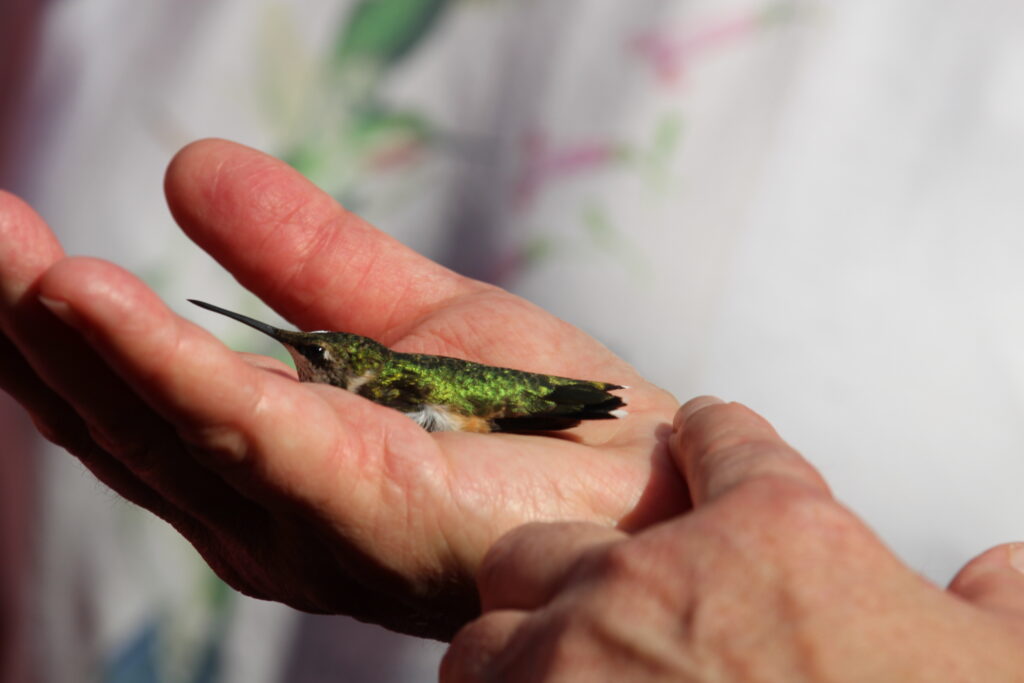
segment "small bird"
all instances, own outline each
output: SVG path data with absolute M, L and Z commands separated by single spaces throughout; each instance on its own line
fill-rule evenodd
M 625 418 L 625 400 L 608 392 L 629 387 L 603 382 L 582 380 L 491 366 L 446 356 L 396 352 L 369 338 L 349 333 L 326 331 L 301 332 L 279 329 L 248 317 L 204 302 L 190 299 L 197 306 L 230 317 L 266 334 L 284 345 L 294 360 L 300 381 L 324 383 L 339 387 L 406 414 L 428 431 L 511 432 L 530 432 L 564 430 L 577 426 L 584 420 Z

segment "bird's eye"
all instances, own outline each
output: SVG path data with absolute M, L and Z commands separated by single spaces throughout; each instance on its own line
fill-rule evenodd
M 324 346 L 320 345 L 307 345 L 302 347 L 301 348 L 301 353 L 312 362 L 323 362 L 329 358 L 328 352 Z

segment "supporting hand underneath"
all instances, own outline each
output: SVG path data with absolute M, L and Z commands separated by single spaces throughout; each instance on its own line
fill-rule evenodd
M 702 397 L 681 408 L 671 442 L 674 459 L 689 483 L 695 510 L 633 535 L 593 524 L 530 524 L 509 533 L 487 554 L 478 579 L 485 615 L 458 633 L 442 664 L 442 681 L 723 681 L 1019 681 L 1024 671 L 1024 544 L 998 546 L 970 562 L 945 591 L 927 582 L 897 560 L 856 517 L 835 501 L 818 473 L 761 418 L 742 406 Z

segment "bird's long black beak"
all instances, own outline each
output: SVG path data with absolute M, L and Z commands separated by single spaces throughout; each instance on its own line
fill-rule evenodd
M 281 341 L 284 336 L 286 331 L 279 329 L 241 314 L 230 311 L 208 303 L 196 300 L 188 299 L 189 302 L 200 307 L 223 315 L 238 321 L 264 333 L 273 338 Z

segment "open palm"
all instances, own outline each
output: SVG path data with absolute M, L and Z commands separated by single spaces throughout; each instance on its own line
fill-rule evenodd
M 174 314 L 139 280 L 111 263 L 68 257 L 36 214 L 11 195 L 0 195 L 0 357 L 0 384 L 28 409 L 46 436 L 76 454 L 95 474 L 121 494 L 166 519 L 191 541 L 220 575 L 240 591 L 309 611 L 346 613 L 410 633 L 446 638 L 477 611 L 472 576 L 489 545 L 507 530 L 527 521 L 576 519 L 636 529 L 686 506 L 685 488 L 669 461 L 664 443 L 677 402 L 582 332 L 503 290 L 463 278 L 415 254 L 337 205 L 284 164 L 250 149 L 222 141 L 203 141 L 184 149 L 170 166 L 166 189 L 173 213 L 189 236 L 278 312 L 303 329 L 335 329 L 370 336 L 398 350 L 450 355 L 496 365 L 627 385 L 627 418 L 585 424 L 559 437 L 509 434 L 427 433 L 404 415 L 331 386 L 297 383 L 291 370 L 271 359 L 234 353 L 207 332 Z

